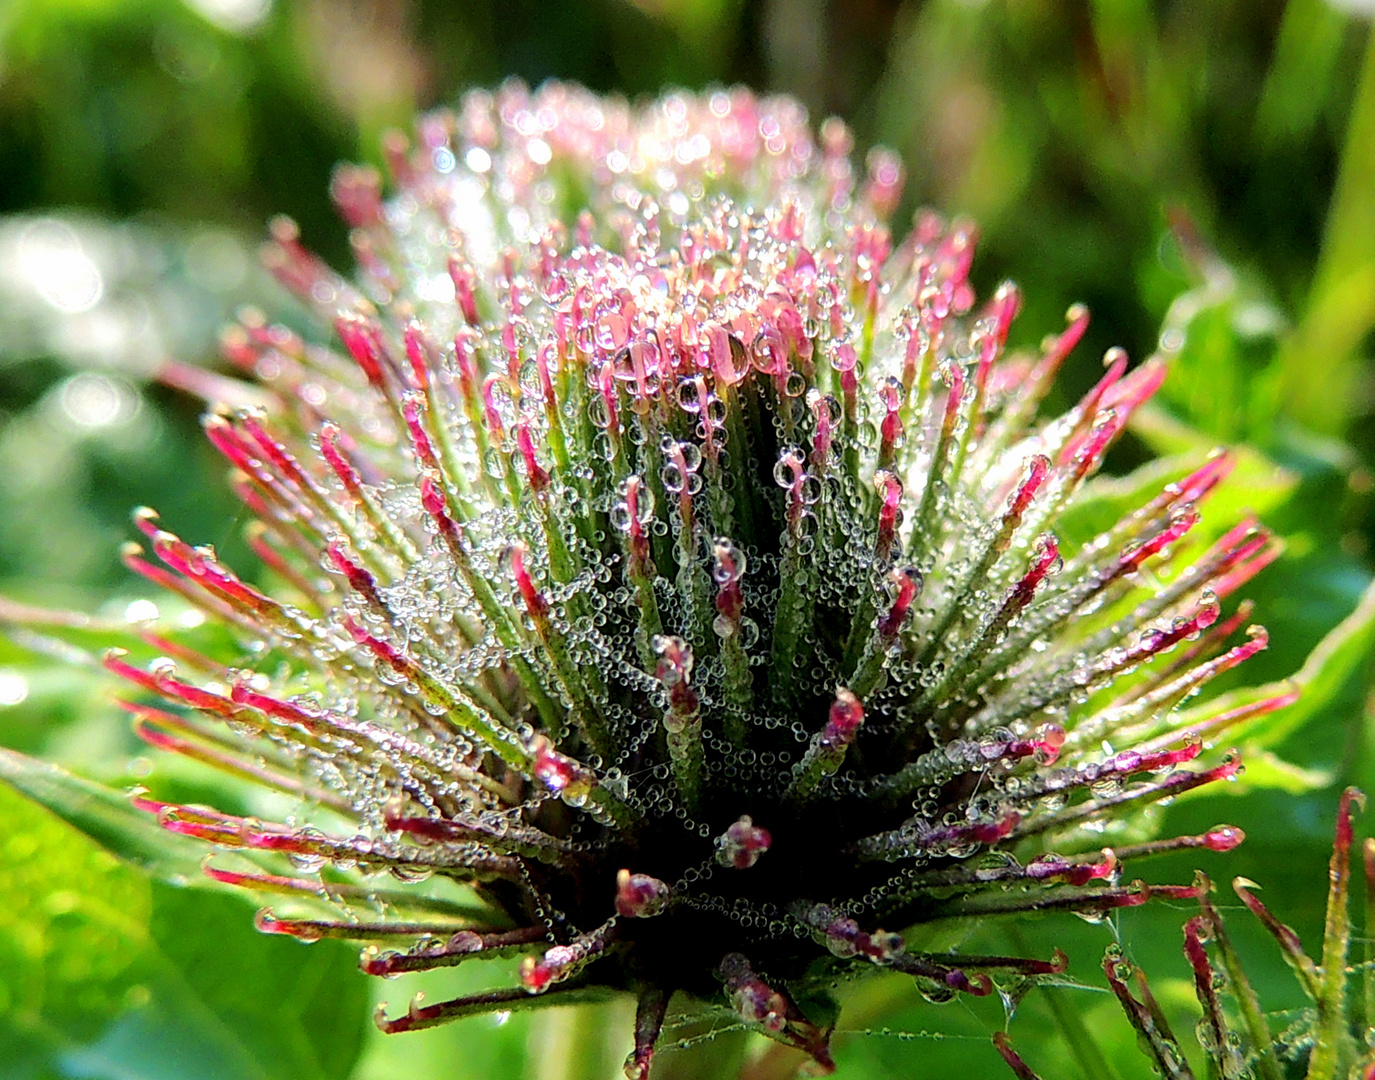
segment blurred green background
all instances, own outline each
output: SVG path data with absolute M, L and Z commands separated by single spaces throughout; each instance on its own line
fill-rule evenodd
M 1370 355 L 1375 315 L 1375 62 L 1365 4 L 1319 0 L 1147 3 L 1142 0 L 830 0 L 0 0 L 0 596 L 120 618 L 147 595 L 116 560 L 132 505 L 155 504 L 177 531 L 252 571 L 218 461 L 202 442 L 196 401 L 145 379 L 166 358 L 213 364 L 215 332 L 242 303 L 276 303 L 253 253 L 266 217 L 284 211 L 331 262 L 347 266 L 347 242 L 325 195 L 336 160 L 375 160 L 381 132 L 476 85 L 561 78 L 632 96 L 732 82 L 798 95 L 817 119 L 834 112 L 852 123 L 860 150 L 879 141 L 901 150 L 910 171 L 905 213 L 921 203 L 977 219 L 984 233 L 975 278 L 986 290 L 1007 276 L 1023 284 L 1027 302 L 1015 335 L 1024 344 L 1058 328 L 1069 302 L 1087 301 L 1095 322 L 1066 379 L 1065 399 L 1092 379 L 1107 345 L 1149 355 L 1165 323 L 1188 331 L 1160 407 L 1118 451 L 1115 466 L 1218 442 L 1250 443 L 1232 502 L 1255 507 L 1288 542 L 1288 555 L 1249 590 L 1273 638 L 1245 681 L 1284 678 L 1349 611 L 1368 582 L 1375 433 Z M 0 1077 L 181 1078 L 571 1077 L 615 1074 L 558 1048 L 560 1020 L 516 1018 L 382 1040 L 367 1020 L 373 1001 L 403 1002 L 418 984 L 375 984 L 357 973 L 351 948 L 328 941 L 308 948 L 254 934 L 241 898 L 149 880 L 3 787 L 0 791 Z M 1335 791 L 1346 781 L 1375 788 L 1375 751 L 1363 702 L 1373 627 L 1354 622 L 1303 706 L 1253 737 L 1246 782 L 1169 809 L 1164 828 L 1195 830 L 1228 819 L 1252 836 L 1234 856 L 1202 860 L 1217 879 L 1241 873 L 1269 886 L 1274 904 L 1312 945 L 1319 933 Z M 143 758 L 102 678 L 21 636 L 0 644 L 0 742 L 123 787 L 153 770 L 195 792 L 204 779 Z M 865 1030 L 839 1042 L 841 1076 L 999 1074 L 987 1033 L 1004 1023 L 1002 1004 L 927 1006 L 899 979 L 862 987 L 842 1026 Z M 1048 919 L 973 945 L 1071 950 L 1074 976 L 1094 984 L 1095 961 L 1114 934 L 1153 971 L 1162 1000 L 1192 1027 L 1178 929 L 1186 913 L 1153 907 L 1100 926 Z M 1062 989 L 1058 1007 L 1083 1014 L 1122 1078 L 1150 1075 L 1104 992 Z M 1029 1060 L 1049 1076 L 1085 1075 L 1062 1047 L 1045 997 L 1030 996 L 1010 1029 Z M 1268 1007 L 1282 1012 L 1300 1001 L 1278 958 L 1238 915 L 1233 920 Z M 490 967 L 431 980 L 433 995 L 509 977 Z M 1161 867 L 1155 879 L 1188 880 L 1192 857 Z

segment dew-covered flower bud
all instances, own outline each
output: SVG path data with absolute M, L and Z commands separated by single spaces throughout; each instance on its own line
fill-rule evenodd
M 1164 379 L 1167 361 L 1109 353 L 1101 380 L 1059 417 L 1040 410 L 1089 316 L 1078 306 L 1038 351 L 1005 347 L 1021 294 L 1007 285 L 981 304 L 970 282 L 975 230 L 928 215 L 890 232 L 903 168 L 881 150 L 858 177 L 843 124 L 814 133 L 796 102 L 725 90 L 634 106 L 552 83 L 534 93 L 514 84 L 421 119 L 413 142 L 388 141 L 390 180 L 344 168 L 333 186 L 361 267 L 348 279 L 306 251 L 290 223 L 274 223 L 267 265 L 333 336 L 308 339 L 253 314 L 226 337 L 226 358 L 267 400 L 266 410 L 212 409 L 205 430 L 230 465 L 271 584 L 260 588 L 142 514 L 125 563 L 221 623 L 234 647 L 215 657 L 178 646 L 175 663 L 112 655 L 108 667 L 134 684 L 138 732 L 156 746 L 222 765 L 305 803 L 287 824 L 144 801 L 167 829 L 263 858 L 261 873 L 210 867 L 242 884 L 315 898 L 326 865 L 337 919 L 263 916 L 264 930 L 372 941 L 363 968 L 387 976 L 496 954 L 521 953 L 520 983 L 380 1019 L 388 1032 L 610 988 L 639 995 L 632 1076 L 646 1076 L 668 1003 L 728 1003 L 745 1023 L 830 1064 L 828 1016 L 808 1012 L 839 976 L 878 965 L 906 973 L 934 1000 L 1063 970 L 1063 960 L 924 954 L 907 946 L 914 923 L 1040 910 L 1097 913 L 1191 890 L 1124 879 L 1126 866 L 1161 850 L 1232 848 L 1239 830 L 1127 844 L 1115 824 L 1149 804 L 1238 773 L 1235 756 L 1204 757 L 1238 725 L 1287 701 L 1276 697 L 1227 711 L 1183 703 L 1266 645 L 1226 604 L 1277 552 L 1257 522 L 1213 522 L 1206 500 L 1232 467 L 1226 453 L 1178 467 L 1131 507 L 1093 482 L 1116 438 Z M 431 874 L 471 888 L 461 901 L 414 886 Z

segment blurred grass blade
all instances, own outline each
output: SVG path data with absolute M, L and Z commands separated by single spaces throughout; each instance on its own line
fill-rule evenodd
M 1266 76 L 1255 118 L 1255 138 L 1260 145 L 1269 148 L 1286 142 L 1297 143 L 1306 138 L 1318 123 L 1333 88 L 1333 75 L 1340 57 L 1348 16 L 1334 4 L 1321 0 L 1291 0 L 1285 7 L 1274 49 L 1274 58 Z
M 1357 390 L 1361 367 L 1359 351 L 1363 340 L 1375 325 L 1375 34 L 1369 38 L 1347 130 L 1336 186 L 1327 219 L 1319 262 L 1304 317 L 1281 355 L 1285 393 L 1291 415 L 1318 431 L 1340 434 L 1350 420 L 1351 405 L 1361 397 Z
M 1070 1004 L 1061 990 L 1048 985 L 1042 985 L 1039 989 L 1049 1005 L 1057 1027 L 1085 1076 L 1107 1080 L 1118 1080 L 1119 1073 L 1109 1062 L 1075 1007 Z

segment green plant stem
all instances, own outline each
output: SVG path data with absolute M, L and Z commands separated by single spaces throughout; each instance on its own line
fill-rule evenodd
M 531 1048 L 528 1080 L 624 1080 L 623 1061 L 631 1049 L 629 1020 L 623 1015 L 629 1006 L 627 1001 L 617 1000 L 576 1006 L 550 1008 L 537 1013 L 531 1028 Z

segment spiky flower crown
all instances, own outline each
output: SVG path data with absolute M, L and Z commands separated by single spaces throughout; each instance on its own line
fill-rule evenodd
M 520 953 L 522 984 L 378 1018 L 387 1031 L 407 1031 L 482 1011 L 571 1001 L 611 989 L 640 996 L 630 1075 L 645 1077 L 670 999 L 727 1003 L 744 1021 L 829 1065 L 827 988 L 872 964 L 908 973 L 933 1000 L 1061 970 L 1064 960 L 914 953 L 897 930 L 933 920 L 1055 908 L 1093 914 L 1196 888 L 1123 882 L 1124 862 L 1167 849 L 1235 847 L 1237 829 L 1104 848 L 1114 822 L 1137 808 L 1238 773 L 1236 757 L 1183 769 L 1227 729 L 1285 699 L 1180 717 L 1175 706 L 1266 645 L 1246 606 L 1223 619 L 1220 604 L 1275 555 L 1275 543 L 1251 520 L 1204 545 L 1189 535 L 1230 460 L 1219 454 L 1072 550 L 1053 530 L 1094 498 L 1089 478 L 1167 368 L 1109 352 L 1104 377 L 1062 417 L 1038 420 L 1037 409 L 1088 320 L 1079 307 L 1036 354 L 1004 350 L 1019 293 L 1008 284 L 980 307 L 969 283 L 973 230 L 925 215 L 896 247 L 884 222 L 899 198 L 901 166 L 881 152 L 857 181 L 845 128 L 829 120 L 814 139 L 799 105 L 739 91 L 669 96 L 640 109 L 553 84 L 468 95 L 460 109 L 422 118 L 415 143 L 388 142 L 391 196 L 371 169 L 340 169 L 333 187 L 361 269 L 350 282 L 306 252 L 289 222 L 274 222 L 268 265 L 336 335 L 328 346 L 251 315 L 225 337 L 225 355 L 267 392 L 265 409 L 219 406 L 205 423 L 254 522 L 249 536 L 275 584 L 265 592 L 139 513 L 153 558 L 132 544 L 126 562 L 230 627 L 253 659 L 231 665 L 149 632 L 162 657 L 147 667 L 115 654 L 108 665 L 162 703 L 130 705 L 143 738 L 303 798 L 299 821 L 277 824 L 143 798 L 167 828 L 252 857 L 248 867 L 207 866 L 218 879 L 332 906 L 307 918 L 259 912 L 264 931 L 364 940 L 363 970 L 388 975 Z

